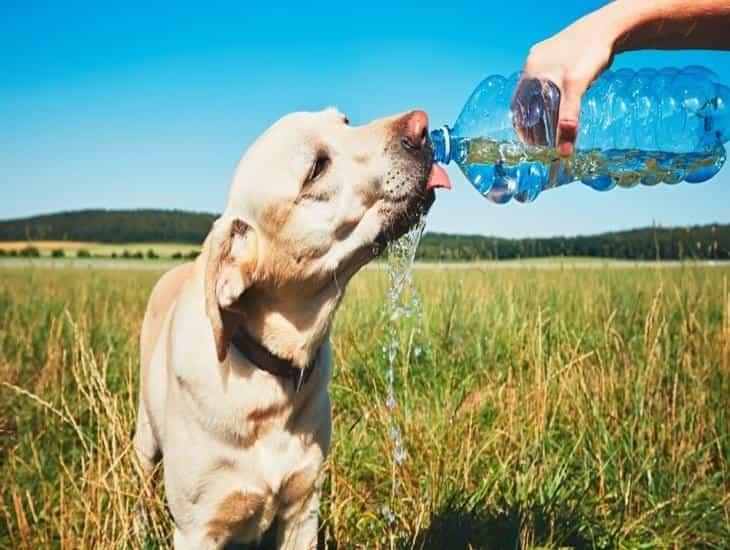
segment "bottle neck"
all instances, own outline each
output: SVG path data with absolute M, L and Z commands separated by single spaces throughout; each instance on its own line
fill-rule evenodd
M 434 161 L 444 164 L 448 164 L 452 158 L 452 152 L 450 130 L 446 125 L 442 127 L 434 130 L 430 133 L 430 137 L 433 148 L 433 155 Z

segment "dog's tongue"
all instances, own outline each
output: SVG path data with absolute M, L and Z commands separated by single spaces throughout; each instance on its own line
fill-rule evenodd
M 437 188 L 451 189 L 452 187 L 449 177 L 444 168 L 435 162 L 432 165 L 432 166 L 426 186 L 426 191 Z

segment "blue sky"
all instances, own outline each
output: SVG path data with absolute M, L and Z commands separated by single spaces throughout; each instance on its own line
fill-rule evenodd
M 416 107 L 428 111 L 433 125 L 453 122 L 474 86 L 489 73 L 507 74 L 521 67 L 529 47 L 602 3 L 582 0 L 552 3 L 524 0 L 517 2 L 314 2 L 202 2 L 18 2 L 3 0 L 0 11 L 0 219 L 79 208 L 176 208 L 218 212 L 223 206 L 233 169 L 242 152 L 268 125 L 286 112 L 337 105 L 355 124 Z M 509 236 L 581 234 L 660 223 L 668 226 L 730 221 L 730 169 L 726 167 L 713 181 L 700 185 L 665 186 L 599 193 L 577 185 L 545 193 L 534 204 L 497 206 L 479 197 L 457 170 L 449 168 L 455 189 L 441 194 L 429 217 L 429 230 Z M 618 56 L 614 67 L 706 65 L 730 84 L 730 52 L 642 52 Z

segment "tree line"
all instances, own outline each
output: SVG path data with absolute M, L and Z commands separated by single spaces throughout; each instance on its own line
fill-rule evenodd
M 653 227 L 587 236 L 513 239 L 433 233 L 426 234 L 420 244 L 417 257 L 424 260 L 457 261 L 488 260 L 564 256 L 596 257 L 639 260 L 730 259 L 730 225 L 708 225 L 679 228 Z
M 642 260 L 713 259 L 730 260 L 730 225 L 711 225 L 674 228 L 652 227 L 587 236 L 509 239 L 476 235 L 461 235 L 438 233 L 426 233 L 416 254 L 418 259 L 428 261 L 463 261 L 570 256 L 598 257 Z M 190 212 L 175 210 L 86 210 L 52 214 L 12 220 L 0 221 L 0 241 L 73 241 L 113 243 L 179 242 L 201 244 L 216 217 L 215 214 Z

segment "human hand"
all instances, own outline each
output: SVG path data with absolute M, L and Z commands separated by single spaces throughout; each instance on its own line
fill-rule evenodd
M 560 100 L 556 134 L 556 146 L 561 155 L 568 156 L 573 153 L 575 141 L 577 137 L 582 96 L 592 83 L 612 62 L 617 32 L 613 29 L 610 16 L 601 9 L 577 21 L 556 35 L 532 47 L 525 64 L 522 78 L 517 90 L 516 99 L 520 92 L 522 85 L 532 79 L 543 81 L 550 81 L 560 90 Z M 523 140 L 530 141 L 530 134 L 516 124 L 516 130 Z M 547 91 L 548 86 L 543 86 L 543 96 Z
M 582 96 L 586 90 L 601 73 L 611 65 L 614 53 L 644 48 L 674 49 L 679 48 L 730 49 L 730 35 L 727 31 L 730 20 L 730 2 L 726 0 L 654 0 L 650 1 L 614 0 L 598 10 L 580 19 L 556 35 L 533 46 L 525 63 L 523 77 L 518 85 L 513 101 L 518 111 L 513 121 L 517 134 L 523 141 L 533 144 L 556 144 L 560 154 L 564 156 L 572 154 L 577 136 Z M 542 127 L 521 125 L 521 118 L 526 118 L 533 122 L 541 116 L 548 123 Z M 554 83 L 560 93 L 559 113 L 555 115 L 553 106 L 557 94 L 547 81 Z M 555 129 L 556 136 L 545 134 Z

